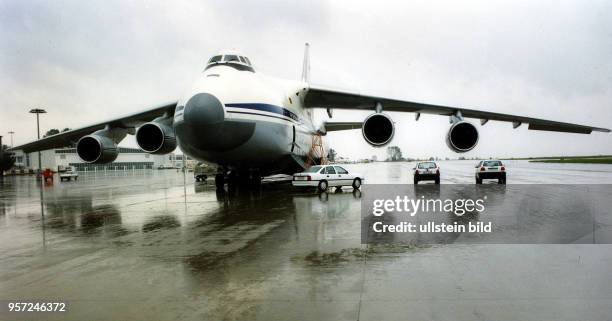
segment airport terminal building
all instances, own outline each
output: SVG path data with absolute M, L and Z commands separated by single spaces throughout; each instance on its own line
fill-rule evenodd
M 42 169 L 48 168 L 57 171 L 70 166 L 75 166 L 78 171 L 93 171 L 116 170 L 149 169 L 155 169 L 161 166 L 177 166 L 177 158 L 183 155 L 166 154 L 168 155 L 156 155 L 147 153 L 137 148 L 118 147 L 118 157 L 114 162 L 106 164 L 94 164 L 86 163 L 81 160 L 76 152 L 76 148 L 62 148 L 46 150 L 41 152 Z M 16 159 L 15 167 L 26 169 L 38 169 L 38 157 L 37 152 L 29 153 L 25 153 L 18 151 L 14 154 Z

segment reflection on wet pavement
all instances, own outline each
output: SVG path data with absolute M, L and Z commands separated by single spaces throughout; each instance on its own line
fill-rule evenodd
M 264 184 L 260 190 L 239 189 L 218 193 L 211 184 L 189 182 L 184 195 L 183 175 L 164 171 L 129 171 L 104 175 L 85 174 L 76 182 L 57 183 L 44 188 L 44 220 L 41 213 L 38 187 L 31 177 L 6 178 L 2 183 L 0 202 L 0 299 L 59 299 L 68 301 L 70 313 L 59 315 L 35 315 L 46 319 L 69 320 L 101 319 L 144 320 L 175 319 L 198 320 L 395 320 L 403 319 L 506 320 L 607 320 L 612 307 L 612 289 L 608 286 L 612 276 L 612 247 L 608 245 L 433 245 L 397 244 L 362 245 L 360 238 L 360 193 L 345 189 L 339 193 L 322 194 L 295 191 L 286 183 Z M 410 181 L 409 163 L 352 165 L 367 176 L 368 183 L 404 183 Z M 597 172 L 572 171 L 569 175 L 555 170 L 539 182 L 556 183 L 566 174 L 583 183 L 612 182 L 611 167 L 600 167 Z M 469 182 L 472 163 L 440 163 L 447 173 L 442 182 Z M 532 167 L 518 164 L 507 182 L 530 182 Z

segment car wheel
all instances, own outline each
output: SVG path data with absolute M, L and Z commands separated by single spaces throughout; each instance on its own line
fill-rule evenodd
M 355 189 L 359 189 L 361 185 L 361 180 L 359 178 L 355 178 L 352 184 L 352 187 Z
M 482 179 L 476 178 L 476 184 L 482 184 Z
M 419 180 L 415 178 L 414 180 L 414 184 L 417 185 L 419 181 Z
M 440 179 L 438 176 L 435 180 L 435 184 L 439 185 L 440 183 Z
M 318 185 L 318 190 L 321 192 L 323 192 L 327 190 L 328 186 L 328 182 L 324 180 L 321 180 Z
M 498 180 L 498 184 L 506 184 L 506 180 L 505 178 L 501 178 Z

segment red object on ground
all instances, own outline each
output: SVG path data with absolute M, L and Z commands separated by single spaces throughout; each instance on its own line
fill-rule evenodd
M 44 170 L 43 175 L 44 180 L 47 181 L 49 178 L 52 182 L 53 180 L 53 172 L 49 169 L 48 168 Z

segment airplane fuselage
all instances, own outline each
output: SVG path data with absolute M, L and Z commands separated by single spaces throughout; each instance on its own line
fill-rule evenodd
M 184 97 L 177 104 L 173 123 L 180 148 L 188 155 L 197 160 L 215 164 L 226 168 L 257 169 L 263 174 L 282 173 L 291 173 L 300 168 L 300 161 L 305 161 L 310 150 L 313 137 L 317 132 L 313 123 L 311 110 L 304 109 L 302 105 L 307 85 L 301 82 L 276 79 L 258 73 L 235 69 L 230 66 L 220 65 L 206 70 Z

